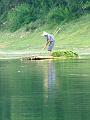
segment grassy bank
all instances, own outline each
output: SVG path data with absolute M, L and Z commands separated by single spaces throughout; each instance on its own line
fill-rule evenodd
M 27 51 L 41 51 L 45 42 L 44 38 L 41 36 L 42 32 L 42 31 L 46 31 L 50 33 L 55 33 L 57 31 L 56 28 L 60 28 L 59 32 L 56 34 L 55 35 L 56 42 L 54 50 L 63 49 L 76 50 L 78 49 L 89 50 L 90 46 L 90 14 L 87 15 L 85 15 L 78 19 L 61 25 L 55 25 L 53 26 L 49 24 L 41 26 L 32 31 L 30 31 L 26 32 L 26 27 L 23 28 L 13 33 L 11 33 L 7 31 L 1 31 L 0 34 L 0 51 L 14 51 L 18 50 Z

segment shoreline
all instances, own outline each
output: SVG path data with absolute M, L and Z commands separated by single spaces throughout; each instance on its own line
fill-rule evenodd
M 30 51 L 19 50 L 15 51 L 0 51 L 0 60 L 3 59 L 21 59 L 22 58 L 33 57 L 31 58 L 35 57 L 40 56 L 38 57 L 43 57 L 44 55 L 44 58 L 49 58 L 50 57 L 48 53 L 48 51 L 43 51 L 37 50 L 39 51 L 32 51 L 34 50 Z M 88 51 L 87 53 L 87 50 L 79 51 L 81 50 L 71 50 L 74 51 L 81 57 L 79 58 L 85 58 L 89 57 L 90 59 L 89 55 L 90 57 L 90 52 Z M 62 51 L 62 50 L 61 49 L 61 51 Z

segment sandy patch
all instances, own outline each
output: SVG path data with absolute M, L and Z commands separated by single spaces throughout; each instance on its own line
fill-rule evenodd
M 0 48 L 6 48 L 6 45 L 5 44 L 1 44 L 0 42 Z

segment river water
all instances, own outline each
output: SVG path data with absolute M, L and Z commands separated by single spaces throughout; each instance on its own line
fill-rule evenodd
M 90 120 L 90 59 L 81 59 L 77 60 L 59 60 L 51 61 L 53 60 L 37 61 L 30 61 L 10 60 L 1 60 L 0 63 L 0 120 Z

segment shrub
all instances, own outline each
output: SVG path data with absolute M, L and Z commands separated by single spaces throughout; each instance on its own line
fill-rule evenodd
M 59 57 L 72 58 L 77 58 L 78 56 L 78 54 L 72 51 L 56 51 L 52 53 L 52 56 L 55 57 Z
M 66 19 L 70 19 L 70 12 L 68 8 L 67 7 L 63 7 L 59 6 L 60 7 L 56 7 L 53 9 L 51 9 L 48 15 L 47 19 L 49 22 L 53 22 L 60 23 L 60 22 L 65 20 Z
M 8 25 L 10 29 L 10 31 L 15 31 L 21 27 L 22 25 L 27 24 L 31 21 L 34 21 L 35 18 L 33 16 L 33 11 L 32 7 L 31 7 L 27 4 L 22 4 L 18 6 L 15 6 L 17 7 L 10 11 L 9 12 L 7 16 Z
M 42 22 L 39 18 L 39 20 L 34 21 L 36 22 L 31 22 L 31 23 L 27 25 L 25 30 L 26 32 L 31 31 L 32 32 L 37 29 L 40 28 L 41 25 L 43 25 L 43 20 Z
M 83 9 L 86 11 L 90 12 L 90 1 L 88 1 L 83 5 Z

